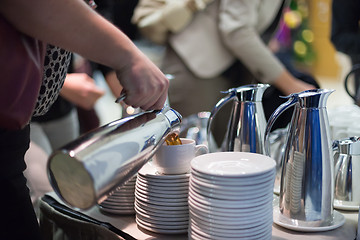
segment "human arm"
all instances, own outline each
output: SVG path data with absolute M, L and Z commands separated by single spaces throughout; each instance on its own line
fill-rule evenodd
M 256 78 L 262 82 L 272 84 L 282 91 L 286 95 L 294 92 L 298 92 L 314 88 L 314 86 L 307 84 L 291 75 L 263 41 L 260 35 L 272 21 L 279 9 L 281 1 L 276 1 L 262 2 L 259 7 L 259 1 L 249 0 L 224 0 L 220 2 L 219 21 L 219 27 L 222 39 L 227 48 L 243 63 Z
M 21 32 L 45 42 L 61 47 L 70 51 L 78 53 L 86 58 L 108 66 L 116 70 L 118 78 L 127 95 L 125 102 L 129 105 L 136 107 L 140 107 L 145 110 L 156 109 L 161 109 L 166 99 L 168 86 L 168 80 L 155 64 L 150 61 L 131 41 L 129 38 L 114 26 L 94 11 L 81 0 L 64 0 L 60 1 L 52 0 L 35 0 L 31 1 L 19 0 L 2 0 L 0 7 L 0 13 Z
M 100 97 L 104 95 L 105 92 L 101 89 L 97 87 L 93 79 L 85 73 L 69 73 L 66 77 L 64 84 L 60 92 L 60 95 L 69 101 L 76 105 L 88 110 L 93 108 L 96 102 Z

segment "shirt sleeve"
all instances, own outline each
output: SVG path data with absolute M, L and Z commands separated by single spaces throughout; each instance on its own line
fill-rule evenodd
M 259 25 L 259 7 L 260 1 L 250 0 L 223 0 L 220 2 L 219 13 L 219 28 L 223 41 L 226 46 L 252 73 L 256 78 L 265 83 L 272 83 L 284 70 L 283 66 L 262 40 L 257 28 Z

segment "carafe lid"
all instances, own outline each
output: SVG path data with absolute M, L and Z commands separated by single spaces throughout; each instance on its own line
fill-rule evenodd
M 252 84 L 241 86 L 237 88 L 233 88 L 223 93 L 232 93 L 236 95 L 238 100 L 239 101 L 243 102 L 247 101 L 254 102 L 261 102 L 265 91 L 271 85 L 267 84 L 262 84 L 258 83 L 260 84 Z
M 360 155 L 360 137 L 354 136 L 356 137 L 352 137 L 336 141 L 337 143 L 338 149 L 340 154 L 359 155 Z

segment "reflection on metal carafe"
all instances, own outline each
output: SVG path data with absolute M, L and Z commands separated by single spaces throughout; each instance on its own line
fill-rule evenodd
M 270 155 L 269 139 L 270 131 L 273 124 L 281 113 L 290 107 L 295 105 L 292 119 L 289 125 L 282 165 L 279 201 L 280 214 L 284 221 L 290 224 L 309 227 L 320 226 L 325 226 L 330 223 L 333 217 L 333 199 L 334 193 L 333 162 L 332 145 L 330 135 L 326 104 L 327 98 L 334 90 L 320 89 L 315 90 L 310 90 L 290 95 L 287 102 L 279 106 L 271 116 L 268 121 L 265 133 L 265 146 L 266 154 Z
M 240 151 L 264 154 L 264 135 L 266 123 L 266 120 L 262 104 L 263 92 L 270 86 L 267 84 L 251 84 L 232 89 L 230 89 L 226 92 L 228 95 L 219 101 L 215 106 L 211 113 L 208 124 L 208 139 L 211 135 L 212 121 L 218 112 L 223 106 L 233 100 L 233 103 L 230 117 L 224 140 L 221 146 L 221 151 Z M 214 149 L 212 146 L 208 149 Z
M 181 125 L 180 130 L 180 134 L 182 137 L 189 138 L 195 140 L 196 144 L 203 144 L 208 146 L 207 135 L 207 125 L 210 114 L 210 112 L 204 112 L 206 111 L 202 112 L 199 112 L 195 114 L 189 116 L 183 119 Z
M 105 199 L 107 194 L 112 191 L 118 186 L 124 183 L 134 175 L 152 156 L 158 147 L 162 144 L 169 133 L 175 131 L 179 131 L 181 116 L 174 110 L 169 108 L 165 108 L 161 111 L 143 112 L 129 117 L 114 121 L 84 135 L 53 153 L 48 162 L 48 173 L 51 184 L 56 192 L 64 201 L 73 206 L 81 209 L 85 209 L 89 208 Z

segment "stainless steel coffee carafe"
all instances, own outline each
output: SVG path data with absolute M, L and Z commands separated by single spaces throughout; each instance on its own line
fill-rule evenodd
M 289 96 L 287 102 L 279 106 L 271 116 L 268 121 L 265 133 L 265 144 L 266 154 L 270 156 L 269 137 L 271 128 L 279 115 L 292 106 L 294 106 L 293 116 L 288 128 L 288 132 L 286 140 L 286 146 L 283 154 L 279 200 L 279 209 L 283 220 L 289 224 L 294 224 L 307 227 L 324 226 L 331 223 L 333 218 L 334 174 L 332 145 L 326 106 L 326 101 L 333 90 L 321 89 L 316 89 L 293 94 Z
M 74 207 L 85 209 L 89 208 L 105 199 L 108 193 L 114 190 L 118 186 L 124 183 L 129 179 L 150 159 L 157 149 L 164 141 L 167 135 L 174 131 L 179 131 L 181 119 L 181 115 L 174 110 L 169 108 L 165 108 L 161 111 L 144 112 L 118 120 L 112 122 L 82 136 L 53 153 L 50 157 L 47 168 L 50 182 L 54 190 L 65 202 Z
M 265 84 L 252 84 L 230 89 L 226 92 L 228 95 L 220 100 L 215 106 L 210 115 L 208 123 L 208 141 L 210 142 L 212 123 L 215 116 L 222 107 L 233 100 L 231 114 L 227 126 L 225 137 L 221 146 L 221 151 L 240 151 L 264 154 L 264 135 L 266 124 L 266 120 L 262 103 L 263 92 L 271 85 Z
M 359 207 L 360 201 L 360 187 L 359 183 L 360 177 L 360 137 L 351 137 L 345 139 L 339 140 L 335 140 L 333 144 L 334 156 L 335 185 L 334 200 L 337 206 L 350 207 L 355 208 Z

